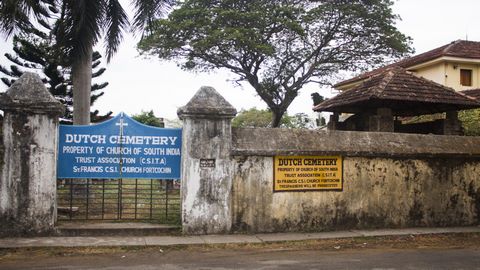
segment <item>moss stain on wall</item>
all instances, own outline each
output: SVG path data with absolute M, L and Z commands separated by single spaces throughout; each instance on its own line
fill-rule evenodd
M 417 226 L 451 226 L 480 224 L 480 160 L 470 160 L 454 158 L 430 158 L 426 159 L 396 158 L 348 157 L 344 158 L 344 190 L 340 192 L 291 192 L 273 193 L 273 166 L 272 157 L 236 157 L 236 170 L 233 188 L 233 230 L 249 232 L 316 231 L 379 228 L 393 228 Z

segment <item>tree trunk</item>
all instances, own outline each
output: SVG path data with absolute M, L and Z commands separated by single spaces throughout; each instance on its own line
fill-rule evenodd
M 93 47 L 90 47 L 87 53 L 87 57 L 75 60 L 72 66 L 73 94 L 73 125 L 90 125 L 90 101 L 91 91 L 92 69 L 92 57 Z
M 86 57 L 77 59 L 73 62 L 72 67 L 73 95 L 73 125 L 90 125 L 90 104 L 92 72 L 92 57 L 93 47 L 90 47 Z M 88 193 L 87 189 L 90 179 L 75 179 L 71 181 L 72 187 L 71 193 L 72 192 L 77 196 L 86 196 Z
M 272 127 L 274 128 L 276 128 L 280 127 L 282 117 L 285 112 L 286 111 L 278 110 L 272 110 Z

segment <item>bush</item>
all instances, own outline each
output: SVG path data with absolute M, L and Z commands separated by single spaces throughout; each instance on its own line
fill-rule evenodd
M 462 123 L 462 125 L 464 130 L 464 134 L 468 136 L 480 136 L 480 109 L 475 109 L 471 110 L 459 111 L 459 118 Z

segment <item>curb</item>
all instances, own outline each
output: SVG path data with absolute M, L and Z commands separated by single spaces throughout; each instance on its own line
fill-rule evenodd
M 23 238 L 8 238 L 0 239 L 0 248 L 19 248 L 42 247 L 104 247 L 133 246 L 163 246 L 186 245 L 238 244 L 255 243 L 264 243 L 311 240 L 352 238 L 363 237 L 395 236 L 410 235 L 446 234 L 451 233 L 480 233 L 480 226 L 474 226 L 470 227 L 427 228 L 388 229 L 374 230 L 357 230 L 330 232 L 310 233 L 273 233 L 246 235 L 242 234 L 234 235 L 212 235 L 190 236 L 143 236 L 139 237 L 131 236 L 122 237 L 116 236 L 84 237 L 45 237 Z

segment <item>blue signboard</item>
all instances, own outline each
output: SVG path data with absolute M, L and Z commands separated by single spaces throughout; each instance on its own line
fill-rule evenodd
M 97 125 L 83 126 L 73 126 L 61 125 L 59 132 L 59 149 L 57 173 L 57 178 L 86 178 L 99 179 L 122 178 L 171 179 L 180 179 L 181 145 L 181 129 L 171 129 L 157 128 L 144 125 L 122 113 L 111 119 Z

